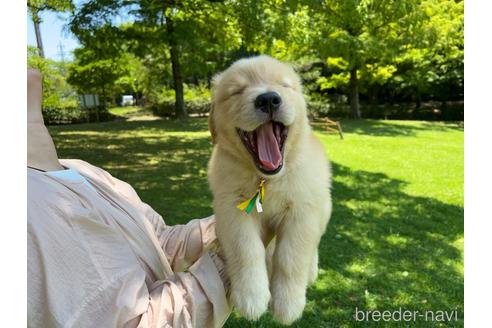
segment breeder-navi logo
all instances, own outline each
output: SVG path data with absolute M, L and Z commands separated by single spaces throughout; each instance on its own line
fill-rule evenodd
M 433 311 L 429 310 L 423 311 L 413 310 L 415 311 L 400 309 L 391 311 L 387 310 L 382 311 L 378 310 L 365 310 L 367 311 L 359 310 L 356 306 L 354 315 L 355 321 L 372 321 L 376 322 L 381 321 L 393 321 L 400 322 L 402 321 L 407 322 L 420 320 L 441 322 L 458 321 L 458 310 L 445 311 L 439 310 Z

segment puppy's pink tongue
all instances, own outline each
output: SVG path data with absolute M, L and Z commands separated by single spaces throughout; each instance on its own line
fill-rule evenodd
M 281 160 L 282 156 L 275 136 L 272 123 L 268 122 L 259 127 L 256 131 L 257 137 L 257 143 L 259 159 L 262 166 L 269 170 L 273 170 L 279 167 Z

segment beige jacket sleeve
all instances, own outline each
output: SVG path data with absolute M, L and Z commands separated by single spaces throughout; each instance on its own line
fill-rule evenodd
M 95 193 L 81 183 L 66 183 L 37 172 L 28 173 L 28 326 L 67 327 L 221 327 L 229 315 L 231 307 L 226 297 L 226 286 L 223 263 L 212 250 L 216 243 L 214 217 L 193 221 L 185 225 L 167 226 L 159 215 L 149 206 L 141 201 L 131 186 L 114 178 L 106 172 L 82 161 L 64 160 L 61 165 L 78 170 L 97 189 Z
M 215 220 L 213 216 L 203 219 L 195 219 L 184 225 L 166 226 L 161 216 L 147 204 L 142 202 L 135 190 L 127 183 L 113 177 L 108 173 L 98 168 L 93 167 L 111 183 L 112 188 L 128 200 L 133 206 L 137 207 L 150 223 L 162 249 L 174 273 L 174 277 L 164 280 L 157 280 L 149 289 L 149 305 L 147 311 L 127 324 L 126 327 L 222 327 L 232 310 L 226 297 L 228 284 L 225 273 L 224 264 L 216 254 L 206 250 L 217 249 L 217 240 L 215 232 Z
M 127 326 L 150 327 L 221 327 L 229 315 L 231 308 L 226 298 L 226 286 L 228 286 L 223 263 L 215 253 L 204 251 L 216 241 L 215 234 L 215 221 L 213 217 L 190 221 L 187 225 L 165 226 L 159 218 L 153 221 L 159 241 L 169 260 L 175 274 L 171 279 L 156 281 L 150 289 L 150 297 L 148 311 Z
M 164 251 L 175 275 L 172 279 L 156 281 L 150 289 L 150 298 L 148 311 L 128 324 L 128 327 L 136 326 L 141 327 L 221 327 L 232 310 L 226 298 L 226 290 L 228 285 L 223 262 L 215 253 L 206 250 L 217 250 L 217 240 L 215 232 L 215 220 L 213 216 L 203 219 L 196 219 L 189 222 L 185 225 L 166 226 L 161 216 L 147 204 L 141 201 L 134 189 L 128 184 L 111 176 L 113 187 L 117 190 L 133 204 L 139 208 L 151 224 L 161 247 Z

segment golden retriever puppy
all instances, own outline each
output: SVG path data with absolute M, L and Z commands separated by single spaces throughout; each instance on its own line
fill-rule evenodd
M 213 101 L 209 121 L 214 147 L 208 170 L 209 183 L 214 197 L 213 203 L 216 220 L 216 230 L 226 262 L 226 269 L 231 281 L 231 300 L 240 313 L 250 320 L 257 320 L 267 309 L 270 301 L 274 318 L 286 325 L 301 317 L 306 302 L 305 297 L 307 285 L 316 279 L 318 260 L 317 248 L 331 215 L 330 167 L 322 145 L 314 135 L 308 122 L 305 102 L 299 77 L 289 65 L 267 56 L 260 56 L 239 60 L 214 79 Z M 266 246 L 273 235 L 275 244 L 271 262 L 271 273 L 267 272 Z

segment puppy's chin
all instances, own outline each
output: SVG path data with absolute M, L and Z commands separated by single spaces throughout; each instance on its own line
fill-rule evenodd
M 284 162 L 283 165 L 273 174 L 266 174 L 262 172 L 257 169 L 258 172 L 261 177 L 271 180 L 273 180 L 281 178 L 284 174 L 286 170 L 286 168 L 285 170 L 286 165 Z

